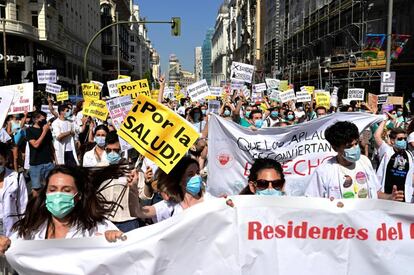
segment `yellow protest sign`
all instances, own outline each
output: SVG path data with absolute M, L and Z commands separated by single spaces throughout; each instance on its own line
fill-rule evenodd
M 139 94 L 142 94 L 148 97 L 151 97 L 151 93 L 149 88 L 148 81 L 147 79 L 141 79 L 143 80 L 139 80 L 126 83 L 122 83 L 117 85 L 120 95 L 121 96 L 129 95 L 130 94 L 132 99 L 134 100 Z
M 83 83 L 81 84 L 82 88 L 82 92 L 84 100 L 99 100 L 100 98 L 100 94 L 101 88 L 98 84 L 94 83 Z
M 84 102 L 82 113 L 83 111 L 83 116 L 89 116 L 94 117 L 100 120 L 105 121 L 107 117 L 109 112 L 106 105 L 105 101 L 101 100 L 88 100 Z
M 69 100 L 69 96 L 68 91 L 63 91 L 61 92 L 56 94 L 56 97 L 57 101 L 62 101 Z
M 126 79 L 130 78 L 130 76 L 122 75 L 118 75 L 118 79 Z
M 322 91 L 318 91 L 320 92 L 315 92 L 316 105 L 317 107 L 321 106 L 326 108 L 328 111 L 330 108 L 330 93 L 328 92 Z
M 282 80 L 281 82 L 280 80 L 279 89 L 281 91 L 285 91 L 289 89 L 288 80 Z
M 151 93 L 151 98 L 154 100 L 158 101 L 159 91 L 160 90 L 152 90 Z
M 387 100 L 387 104 L 394 105 L 398 105 L 403 106 L 404 102 L 403 97 L 392 96 L 388 96 Z
M 199 136 L 196 130 L 181 117 L 167 107 L 146 96 L 138 95 L 133 106 L 118 131 L 118 135 L 125 140 L 143 155 L 156 163 L 164 172 L 169 173 L 172 169 L 186 153 Z
M 175 91 L 179 92 L 181 89 L 180 85 L 177 83 L 175 85 Z
M 311 95 L 312 95 L 315 89 L 315 87 L 313 86 L 304 86 L 304 89 Z

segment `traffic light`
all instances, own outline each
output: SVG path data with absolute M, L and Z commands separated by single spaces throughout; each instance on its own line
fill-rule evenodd
M 181 34 L 181 18 L 179 17 L 174 17 L 172 18 L 171 29 L 171 35 L 174 36 L 180 36 Z

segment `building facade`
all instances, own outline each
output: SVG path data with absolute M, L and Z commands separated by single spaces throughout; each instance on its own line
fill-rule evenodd
M 203 73 L 203 79 L 206 79 L 208 85 L 211 85 L 211 68 L 212 66 L 211 61 L 212 37 L 214 33 L 214 29 L 210 28 L 209 30 L 208 28 L 203 44 L 202 49 L 202 53 Z
M 181 65 L 179 61 L 177 56 L 175 54 L 171 54 L 169 58 L 169 65 L 168 80 L 168 84 L 170 87 L 174 87 L 177 82 L 178 84 L 181 78 Z
M 99 14 L 99 3 L 93 0 L 77 1 L 63 1 L 41 0 L 34 1 L 22 0 L 14 1 L 0 1 L 0 19 L 5 20 L 7 79 L 5 79 L 5 72 L 1 69 L 0 78 L 3 84 L 10 84 L 31 81 L 35 81 L 35 89 L 44 89 L 43 85 L 37 85 L 36 72 L 43 69 L 56 69 L 59 79 L 58 83 L 71 93 L 76 93 L 80 83 L 84 80 L 83 61 L 86 46 L 93 35 L 100 29 Z M 88 56 L 88 69 L 94 78 L 99 79 L 102 74 L 102 68 L 100 48 L 101 41 L 99 37 L 91 47 Z M 0 62 L 4 68 L 4 43 L 1 43 L 1 54 Z
M 191 72 L 183 70 L 181 72 L 181 77 L 179 83 L 181 88 L 185 88 L 190 85 L 194 83 L 195 81 L 195 74 Z
M 215 26 L 214 33 L 212 37 L 212 61 L 211 86 L 219 86 L 227 81 L 227 77 L 230 73 L 228 67 L 229 42 L 227 33 L 229 24 L 229 12 L 228 3 L 226 0 L 220 7 L 218 13 Z
M 194 69 L 195 79 L 196 81 L 200 81 L 202 78 L 202 64 L 203 66 L 202 59 L 202 47 L 196 47 L 195 50 L 195 54 Z

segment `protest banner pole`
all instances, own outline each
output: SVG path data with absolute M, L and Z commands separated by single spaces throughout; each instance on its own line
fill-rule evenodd
M 174 22 L 173 20 L 169 21 L 118 21 L 110 24 L 106 26 L 101 29 L 92 37 L 87 46 L 85 51 L 83 64 L 85 80 L 88 81 L 87 62 L 87 58 L 89 50 L 92 45 L 98 36 L 105 30 L 114 26 L 125 24 L 169 24 L 173 27 L 175 23 Z

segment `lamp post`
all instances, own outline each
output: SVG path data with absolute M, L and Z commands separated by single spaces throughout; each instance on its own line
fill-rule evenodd
M 92 37 L 87 46 L 85 51 L 83 64 L 84 72 L 85 79 L 88 80 L 87 63 L 87 58 L 89 50 L 93 43 L 100 34 L 107 29 L 116 26 L 123 24 L 170 24 L 173 32 L 174 37 L 179 35 L 181 31 L 180 30 L 181 22 L 179 18 L 177 17 L 173 17 L 171 21 L 132 21 L 134 22 L 128 21 L 118 21 L 110 24 L 102 28 Z M 118 52 L 119 54 L 119 49 Z
M 388 0 L 388 10 L 387 29 L 387 39 L 386 58 L 386 72 L 390 72 L 391 62 L 391 53 L 392 33 L 392 27 L 393 7 L 393 0 Z
M 4 80 L 6 81 L 8 77 L 7 60 L 7 52 L 6 35 L 6 20 L 4 19 L 2 19 L 3 31 L 3 53 L 4 71 Z

